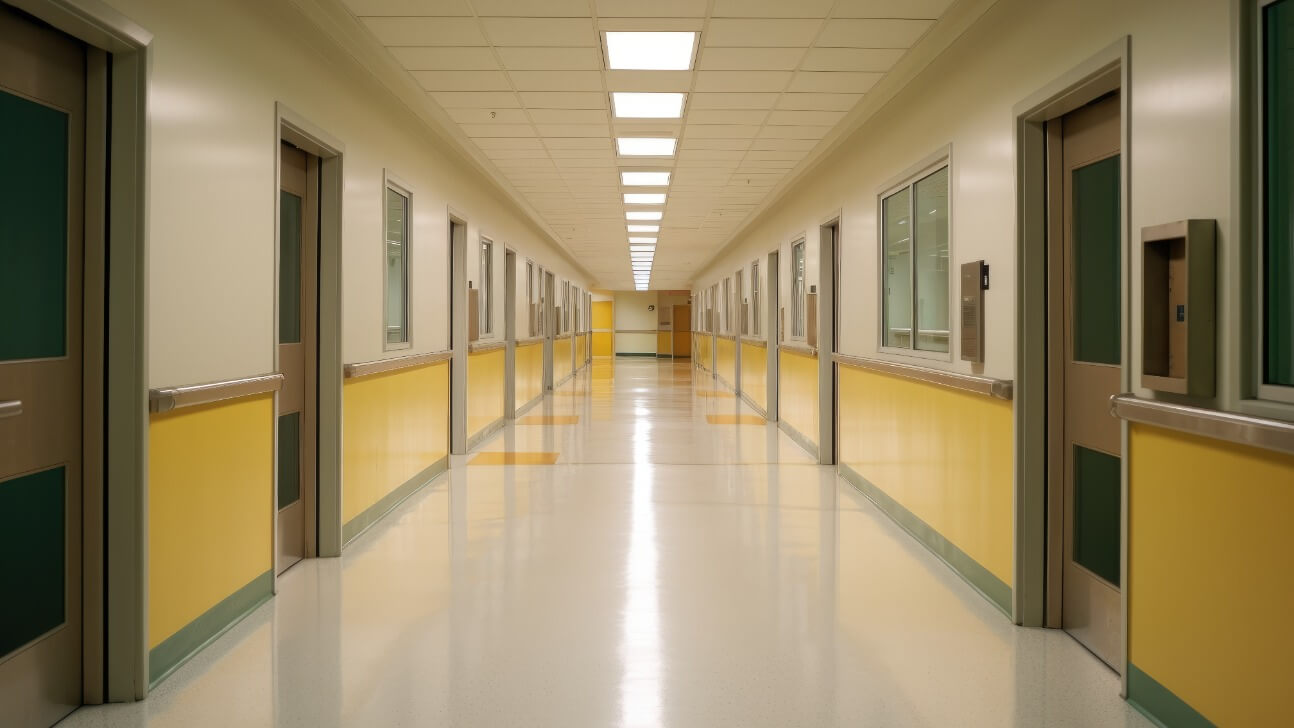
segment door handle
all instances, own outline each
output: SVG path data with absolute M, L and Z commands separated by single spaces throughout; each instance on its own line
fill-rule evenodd
M 20 415 L 23 413 L 22 400 L 9 400 L 7 401 L 0 401 L 0 419 L 3 419 Z

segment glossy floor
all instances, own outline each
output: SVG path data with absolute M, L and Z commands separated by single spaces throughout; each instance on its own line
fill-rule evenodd
M 280 578 L 278 595 L 160 685 L 144 703 L 81 709 L 63 723 L 70 726 L 635 726 L 1149 726 L 1119 696 L 1116 676 L 1062 632 L 1018 628 L 865 500 L 769 424 L 710 424 L 707 415 L 754 415 L 710 378 L 682 364 L 623 359 L 597 362 L 527 413 L 566 424 L 513 424 L 480 448 L 492 452 L 556 452 L 554 466 L 462 466 L 475 455 L 454 459 L 451 473 L 421 491 L 357 541 L 341 559 L 303 561 Z

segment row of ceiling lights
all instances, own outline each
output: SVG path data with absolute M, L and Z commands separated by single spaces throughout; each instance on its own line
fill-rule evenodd
M 609 70 L 690 70 L 698 38 L 696 32 L 606 32 L 605 37 Z M 624 192 L 623 199 L 627 207 L 626 218 L 630 257 L 636 291 L 648 290 L 656 245 L 667 192 Z M 614 117 L 622 119 L 682 119 L 686 93 L 613 92 L 611 96 Z M 617 153 L 622 157 L 674 157 L 678 139 L 670 137 L 616 137 Z M 666 171 L 621 171 L 621 185 L 627 188 L 669 186 L 672 172 Z M 662 207 L 644 211 L 640 206 Z

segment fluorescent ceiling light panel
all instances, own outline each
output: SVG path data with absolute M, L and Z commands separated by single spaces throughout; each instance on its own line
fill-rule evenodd
M 608 67 L 612 70 L 689 70 L 692 65 L 693 52 L 696 42 L 697 32 L 653 32 L 609 31 L 605 33 L 608 56 Z
M 622 156 L 658 156 L 669 157 L 674 155 L 677 139 L 670 137 L 617 137 L 617 151 Z
M 626 213 L 626 219 L 636 221 L 658 221 L 662 219 L 663 211 L 631 211 Z
M 627 226 L 628 232 L 634 233 L 632 232 L 644 233 L 648 232 L 653 233 L 659 232 L 660 226 L 656 225 L 631 224 Z
M 655 252 L 655 245 L 635 244 L 629 246 L 630 253 L 637 252 Z
M 612 104 L 615 118 L 647 118 L 674 119 L 682 117 L 685 93 L 660 93 L 612 92 Z
M 654 237 L 644 237 L 632 236 L 628 238 L 630 245 L 655 245 L 658 239 Z
M 671 172 L 621 172 L 622 184 L 626 186 L 668 186 L 670 182 Z
M 659 205 L 665 203 L 666 193 L 624 193 L 624 203 L 629 204 Z

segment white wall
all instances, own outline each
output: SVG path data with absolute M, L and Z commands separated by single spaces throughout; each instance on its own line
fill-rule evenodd
M 986 292 L 987 317 L 985 375 L 1009 379 L 1014 377 L 1015 217 L 1015 145 L 1012 107 L 1127 34 L 1131 36 L 1131 130 L 1125 153 L 1130 155 L 1131 228 L 1135 236 L 1143 226 L 1187 218 L 1218 218 L 1221 251 L 1230 231 L 1232 109 L 1232 31 L 1230 3 L 1213 0 L 1088 0 L 1001 0 L 821 164 L 810 172 L 695 277 L 694 291 L 703 289 L 773 249 L 780 248 L 782 301 L 790 294 L 790 242 L 803 234 L 808 238 L 808 285 L 817 284 L 818 225 L 842 211 L 841 344 L 843 353 L 878 357 L 877 194 L 896 176 L 946 145 L 952 145 L 951 210 L 951 269 L 980 257 L 992 266 L 992 289 Z M 955 316 L 952 361 L 921 363 L 970 373 L 972 365 L 959 359 Z M 1226 320 L 1226 303 L 1220 298 L 1219 320 Z M 1139 345 L 1133 336 L 1134 361 L 1139 361 Z M 958 285 L 954 274 L 951 293 L 955 301 Z
M 508 245 L 563 275 L 588 283 L 575 265 L 500 192 L 419 121 L 409 109 L 287 1 L 224 0 L 214 3 L 167 0 L 108 0 L 112 6 L 155 35 L 149 103 L 149 346 L 150 386 L 180 385 L 260 374 L 274 369 L 276 102 L 281 102 L 345 145 L 343 208 L 343 358 L 347 363 L 391 356 L 382 347 L 382 170 L 388 169 L 412 188 L 411 268 L 412 348 L 394 355 L 447 349 L 447 209 L 468 219 L 468 276 L 476 278 L 476 243 L 483 232 L 496 240 L 496 331 L 503 332 L 503 248 Z
M 649 309 L 658 305 L 658 294 L 652 291 L 616 291 L 614 295 L 615 345 L 615 353 L 657 353 L 656 331 L 658 326 L 658 310 Z M 627 330 L 651 331 L 651 333 L 618 333 Z

